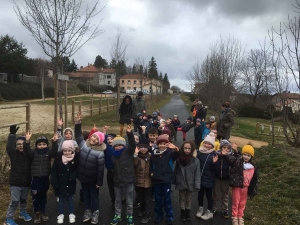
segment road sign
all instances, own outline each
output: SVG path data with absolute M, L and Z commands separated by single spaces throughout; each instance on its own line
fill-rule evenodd
M 67 81 L 69 80 L 69 76 L 67 75 L 58 74 L 58 80 L 62 80 Z

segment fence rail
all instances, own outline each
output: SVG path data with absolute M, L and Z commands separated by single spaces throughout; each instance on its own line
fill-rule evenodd
M 256 134 L 269 135 L 269 136 L 272 135 L 272 125 L 268 125 L 264 124 L 256 123 L 256 130 L 255 132 Z M 284 132 L 284 128 L 279 126 L 274 126 L 274 135 L 278 137 L 285 137 Z M 290 134 L 290 130 L 288 129 L 286 130 L 287 134 Z

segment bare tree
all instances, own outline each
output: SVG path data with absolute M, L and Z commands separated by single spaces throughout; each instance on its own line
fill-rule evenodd
M 116 75 L 117 95 L 117 104 L 119 107 L 120 103 L 120 78 L 123 74 L 123 72 L 121 66 L 123 63 L 127 61 L 126 56 L 126 52 L 129 42 L 125 43 L 123 42 L 122 35 L 122 31 L 119 29 L 118 28 L 115 41 L 111 44 L 111 49 L 110 53 L 111 55 L 111 59 L 114 59 L 116 63 Z M 118 107 L 116 107 L 116 115 L 118 119 Z
M 137 57 L 135 60 L 135 65 L 137 69 L 139 74 L 140 74 L 140 88 L 142 92 L 143 90 L 144 77 L 143 73 L 145 66 L 146 68 L 146 63 L 144 58 L 142 57 Z
M 58 79 L 60 60 L 65 56 L 70 57 L 76 53 L 80 48 L 90 40 L 96 37 L 103 32 L 98 28 L 102 20 L 101 20 L 95 24 L 92 23 L 92 19 L 100 13 L 102 9 L 98 10 L 99 0 L 90 8 L 87 6 L 84 12 L 81 12 L 84 0 L 24 0 L 23 3 L 18 3 L 14 0 L 14 8 L 19 20 L 24 27 L 29 30 L 33 37 L 43 50 L 45 54 L 55 60 L 56 68 L 56 72 L 54 76 L 55 101 L 54 108 L 54 131 L 56 129 L 58 94 Z
M 203 77 L 200 75 L 202 75 L 201 70 L 201 62 L 198 60 L 197 60 L 192 67 L 191 70 L 189 70 L 186 76 L 186 77 L 189 82 L 189 87 L 187 88 L 191 88 L 191 92 L 198 95 L 198 98 L 200 98 L 200 87 L 201 85 L 204 81 Z

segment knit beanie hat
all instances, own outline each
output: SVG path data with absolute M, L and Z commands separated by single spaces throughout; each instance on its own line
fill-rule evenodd
M 211 116 L 210 119 L 210 121 L 215 121 L 215 117 L 213 116 Z
M 156 144 L 158 145 L 158 144 L 162 142 L 169 143 L 169 141 L 167 137 L 168 136 L 161 134 L 163 135 L 158 136 Z
M 63 142 L 62 146 L 62 150 L 70 150 L 74 152 L 75 152 L 75 150 L 74 141 L 72 140 L 67 140 Z
M 43 142 L 47 144 L 48 147 L 49 143 L 47 137 L 43 136 L 39 136 L 36 141 L 35 143 L 36 147 L 39 143 Z
M 119 135 L 118 135 L 114 138 L 112 146 L 119 145 L 123 145 L 125 147 L 126 146 L 126 142 L 124 138 Z
M 242 149 L 242 155 L 243 153 L 247 153 L 250 154 L 253 158 L 254 156 L 254 152 L 255 152 L 254 148 L 250 145 L 245 145 Z
M 143 96 L 143 92 L 139 91 L 138 94 L 138 96 Z
M 192 121 L 192 117 L 190 116 L 186 119 Z
M 88 140 L 91 136 L 92 135 L 99 130 L 96 128 L 92 128 L 90 132 L 89 131 Z
M 177 118 L 178 118 L 178 115 L 175 115 L 172 117 Z
M 20 137 L 16 138 L 16 142 L 19 140 L 26 141 L 26 137 L 24 136 L 18 136 Z
M 98 137 L 99 144 L 102 144 L 104 142 L 105 138 L 105 137 L 104 133 L 100 132 L 96 132 L 92 134 L 95 135 Z
M 137 132 L 133 132 L 133 135 L 136 136 L 140 137 L 140 134 Z
M 107 133 L 107 137 L 111 137 L 113 140 L 116 136 L 117 135 L 113 133 L 109 133 L 108 135 Z
M 171 131 L 167 129 L 162 130 L 162 133 L 160 134 L 169 134 L 167 135 L 171 136 Z
M 145 138 L 141 138 L 139 141 L 138 146 L 148 146 L 149 147 L 150 140 Z
M 156 112 L 154 112 L 151 114 L 157 116 L 159 114 Z
M 231 150 L 231 145 L 230 141 L 229 141 L 225 139 L 223 139 L 220 144 L 220 148 L 221 150 L 223 146 L 228 146 Z
M 213 132 L 210 132 L 209 135 L 207 135 L 203 141 L 203 142 L 207 142 L 213 145 L 211 146 L 214 146 L 215 142 L 215 137 Z

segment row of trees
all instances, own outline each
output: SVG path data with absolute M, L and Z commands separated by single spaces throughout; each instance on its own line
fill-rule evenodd
M 275 104 L 279 104 L 283 109 L 282 123 L 287 141 L 291 146 L 300 147 L 300 123 L 292 122 L 289 117 L 288 102 L 285 94 L 292 90 L 291 83 L 295 83 L 296 87 L 296 92 L 300 93 L 300 60 L 299 56 L 300 40 L 300 1 L 295 1 L 294 11 L 299 13 L 292 17 L 288 16 L 287 22 L 280 23 L 279 29 L 270 28 L 267 36 L 264 41 L 259 43 L 259 48 L 247 51 L 240 41 L 232 36 L 227 38 L 221 38 L 212 44 L 210 50 L 204 59 L 195 63 L 187 74 L 187 78 L 195 93 L 199 94 L 202 100 L 208 102 L 213 109 L 220 109 L 220 102 L 230 101 L 229 96 L 235 96 L 236 93 L 244 93 L 251 96 L 251 102 L 247 103 L 253 107 L 258 105 L 257 99 L 263 96 L 263 107 L 269 114 L 271 118 L 273 126 L 273 145 L 274 143 L 274 116 Z M 274 100 L 275 92 L 278 99 Z

